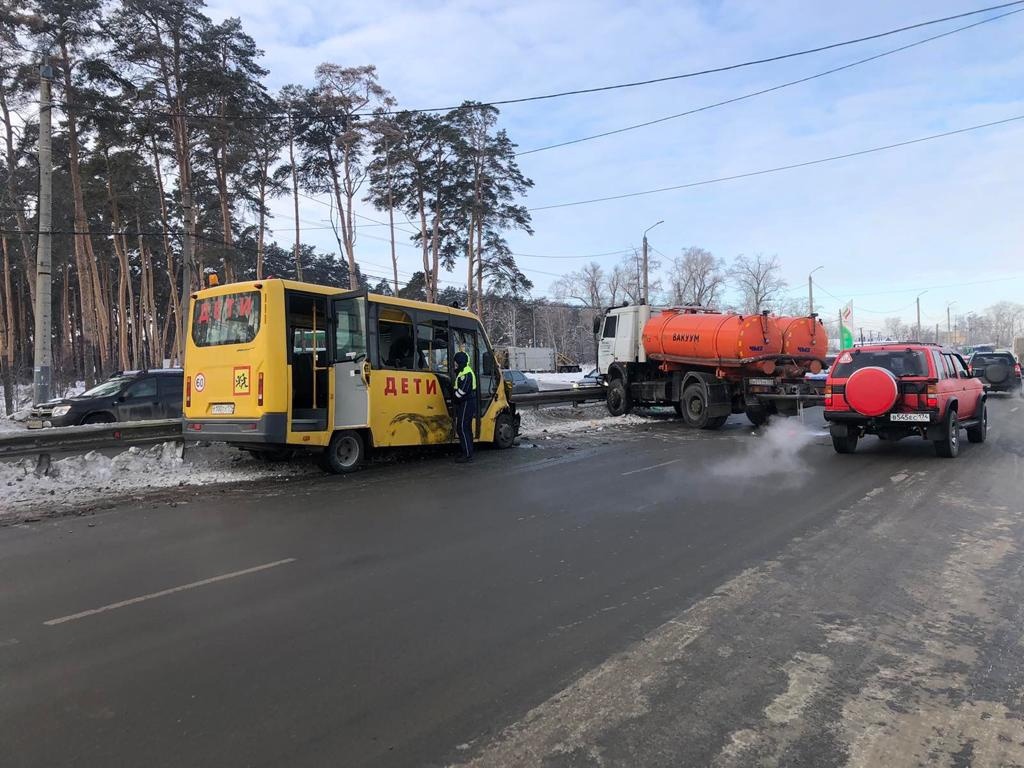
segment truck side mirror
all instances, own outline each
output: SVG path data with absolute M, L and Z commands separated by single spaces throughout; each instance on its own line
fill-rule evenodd
M 603 318 L 599 316 L 594 318 L 592 328 L 593 326 L 593 334 L 598 334 L 601 328 L 602 319 Z

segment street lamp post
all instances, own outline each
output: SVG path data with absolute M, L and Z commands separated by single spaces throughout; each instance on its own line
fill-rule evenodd
M 813 285 L 813 273 L 825 267 L 822 264 L 811 271 L 808 276 L 808 280 L 809 316 L 814 314 Z
M 642 303 L 647 304 L 649 300 L 648 291 L 649 284 L 648 255 L 648 247 L 647 232 L 648 232 L 665 221 L 660 220 L 644 231 L 642 241 L 642 276 L 643 280 Z
M 957 303 L 956 301 L 947 302 L 947 337 L 950 343 L 956 343 L 952 336 L 951 318 L 951 314 L 950 307 Z

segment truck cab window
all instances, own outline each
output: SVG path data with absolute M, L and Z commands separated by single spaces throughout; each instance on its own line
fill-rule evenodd
M 603 330 L 602 334 L 602 338 L 614 338 L 616 334 L 617 316 L 610 315 L 605 317 Z

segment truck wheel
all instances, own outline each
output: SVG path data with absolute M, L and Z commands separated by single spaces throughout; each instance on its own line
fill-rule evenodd
M 835 452 L 841 454 L 851 454 L 855 452 L 859 437 L 858 431 L 848 428 L 845 435 L 837 435 L 833 433 L 831 437 Z
M 609 383 L 607 395 L 607 407 L 611 415 L 616 416 L 626 415 L 632 408 L 632 401 L 624 382 L 621 378 L 616 378 Z
M 721 428 L 728 421 L 728 415 L 709 418 L 706 424 L 703 428 L 707 430 L 716 430 Z
M 987 413 L 987 404 L 982 403 L 981 407 L 980 422 L 975 426 L 967 429 L 967 436 L 970 443 L 981 443 L 985 442 L 987 435 L 987 424 L 988 420 Z
M 747 407 L 745 410 L 745 414 L 747 418 L 753 426 L 758 427 L 762 426 L 768 423 L 769 419 L 769 415 L 767 411 L 764 407 Z
M 954 458 L 958 457 L 960 444 L 959 439 L 959 423 L 956 411 L 951 408 L 948 412 L 945 422 L 944 436 L 935 442 L 935 451 L 938 456 L 944 458 Z
M 494 435 L 494 446 L 500 449 L 506 449 L 513 446 L 515 437 L 515 428 L 511 417 L 508 413 L 503 413 L 498 415 L 495 422 Z
M 357 431 L 345 430 L 334 434 L 321 456 L 321 466 L 327 471 L 333 474 L 345 474 L 357 471 L 365 460 L 365 443 L 362 436 Z
M 688 426 L 701 429 L 708 428 L 709 422 L 707 397 L 703 386 L 697 383 L 692 383 L 686 387 L 683 393 L 682 403 L 683 417 Z

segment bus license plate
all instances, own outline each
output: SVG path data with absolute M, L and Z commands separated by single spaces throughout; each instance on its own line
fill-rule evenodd
M 211 413 L 214 415 L 230 415 L 234 413 L 234 403 L 228 403 L 226 404 L 213 404 L 211 408 Z
M 890 422 L 930 422 L 930 414 L 924 413 L 892 413 L 890 416 Z

